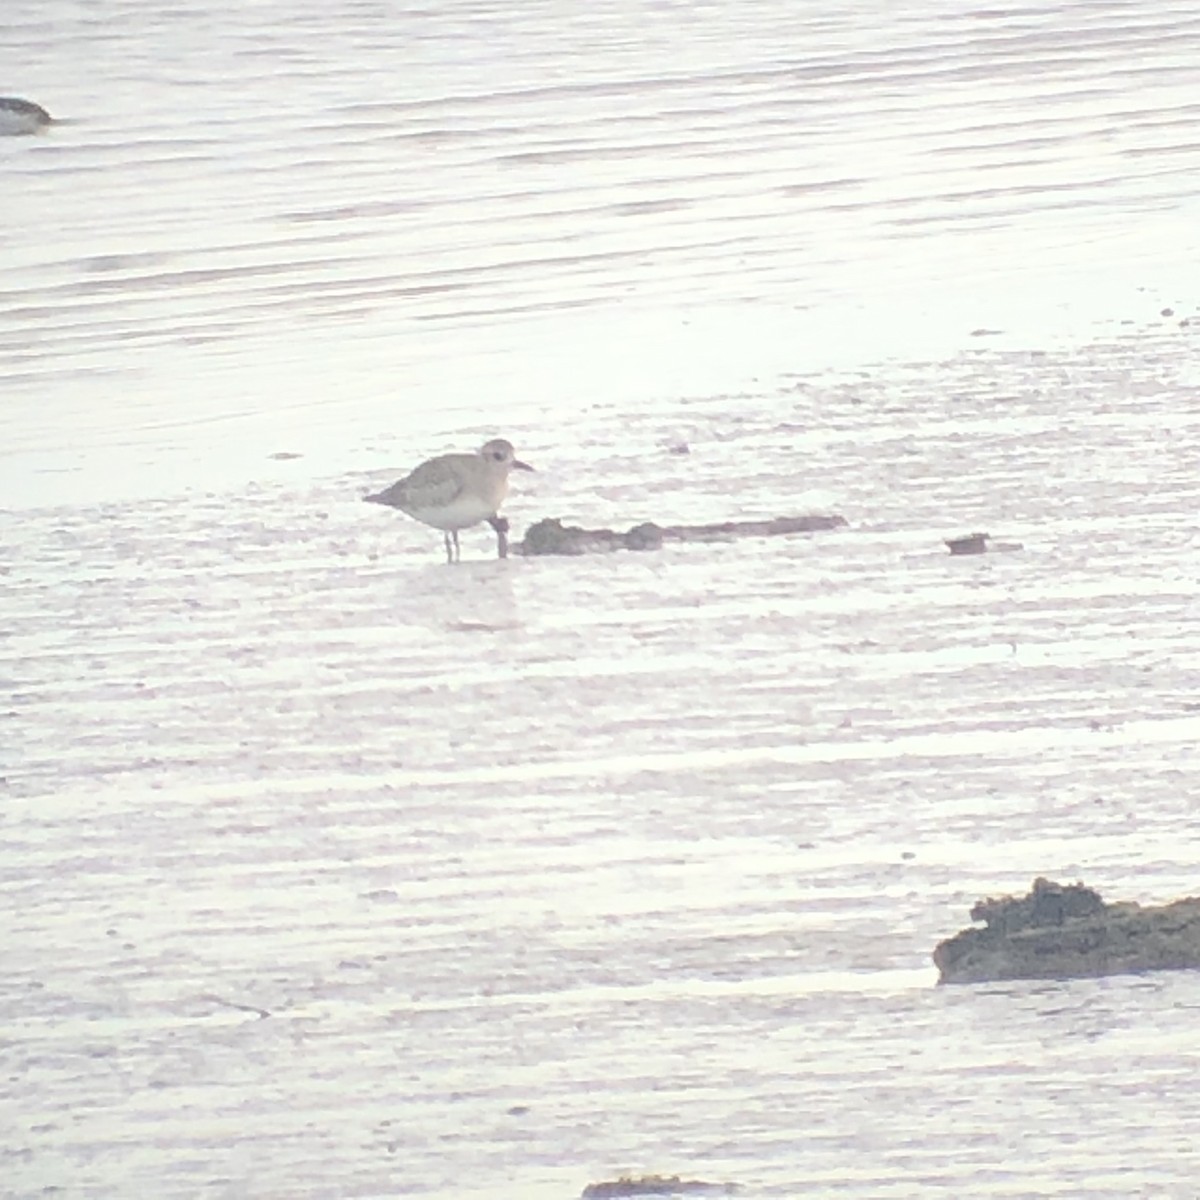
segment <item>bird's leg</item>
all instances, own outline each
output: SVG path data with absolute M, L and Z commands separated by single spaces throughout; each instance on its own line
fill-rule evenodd
M 444 531 L 444 541 L 447 557 L 447 563 L 453 563 L 453 547 L 451 539 L 451 535 L 449 531 Z
M 459 534 L 458 530 L 454 530 L 452 533 L 454 552 L 454 562 L 461 562 L 461 550 L 459 540 Z
M 486 519 L 497 534 L 498 558 L 504 559 L 508 557 L 508 534 L 510 526 L 507 518 L 496 515 Z

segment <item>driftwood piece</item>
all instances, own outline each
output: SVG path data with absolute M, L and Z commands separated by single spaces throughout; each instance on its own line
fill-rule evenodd
M 565 525 L 558 518 L 546 518 L 532 525 L 514 551 L 527 556 L 548 555 L 572 555 L 619 550 L 652 550 L 661 548 L 667 542 L 705 542 L 731 540 L 738 537 L 760 537 L 812 532 L 846 526 L 846 520 L 838 515 L 813 514 L 799 517 L 782 517 L 765 520 L 732 521 L 700 525 L 661 526 L 653 522 L 640 523 L 623 532 L 606 529 L 588 529 Z
M 590 1184 L 582 1191 L 582 1200 L 615 1200 L 626 1197 L 719 1195 L 726 1196 L 735 1194 L 737 1189 L 734 1184 L 720 1184 L 674 1176 L 651 1175 L 639 1177 L 623 1176 L 617 1180 Z
M 1135 903 L 1105 903 L 1095 891 L 1081 884 L 1064 885 L 1039 877 L 1026 896 L 982 900 L 970 910 L 971 919 L 984 921 L 987 927 L 964 930 L 939 944 L 932 955 L 943 983 L 973 983 L 1020 979 L 1060 979 L 1114 975 L 1166 969 L 1200 969 L 1200 897 L 1182 899 L 1168 905 L 1143 907 Z

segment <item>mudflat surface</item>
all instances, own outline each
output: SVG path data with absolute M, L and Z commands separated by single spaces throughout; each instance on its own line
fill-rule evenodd
M 1147 904 L 1194 892 L 1200 676 L 1200 372 L 1196 306 L 1181 267 L 1196 260 L 1194 88 L 1200 21 L 1187 6 L 1075 5 L 970 14 L 931 4 L 888 19 L 847 6 L 638 6 L 577 16 L 467 4 L 433 13 L 300 5 L 267 23 L 258 8 L 207 3 L 203 31 L 177 10 L 114 7 L 101 24 L 67 7 L 14 5 L 5 85 L 71 120 L 42 139 L 6 139 L 0 344 L 0 790 L 0 1194 L 7 1196 L 574 1198 L 589 1181 L 653 1173 L 741 1184 L 739 1195 L 1194 1197 L 1198 1152 L 1196 974 L 939 989 L 929 954 L 979 896 L 1021 890 L 1039 873 Z M 623 555 L 495 561 L 490 531 L 464 533 L 462 565 L 443 564 L 439 534 L 360 500 L 425 457 L 496 433 L 540 470 L 513 482 L 513 535 L 547 514 L 587 526 L 716 522 L 835 510 L 846 529 Z M 1025 549 L 954 559 L 942 539 L 976 529 Z

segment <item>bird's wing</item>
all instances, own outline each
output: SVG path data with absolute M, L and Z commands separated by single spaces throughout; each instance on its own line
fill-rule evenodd
M 425 462 L 416 468 L 405 478 L 397 482 L 382 495 L 390 497 L 384 502 L 405 508 L 428 508 L 449 505 L 459 496 L 465 485 L 465 474 L 456 469 L 456 460 L 471 461 L 471 455 L 447 455 Z

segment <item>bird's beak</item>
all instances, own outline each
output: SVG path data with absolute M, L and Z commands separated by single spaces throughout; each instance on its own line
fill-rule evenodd
M 513 468 L 529 471 L 533 471 L 535 469 L 523 461 L 513 459 Z

